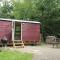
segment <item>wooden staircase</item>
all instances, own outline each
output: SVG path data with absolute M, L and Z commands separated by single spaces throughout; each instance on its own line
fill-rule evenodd
M 17 48 L 22 47 L 23 49 L 24 45 L 24 44 L 22 40 L 14 40 L 13 43 L 13 47 L 16 47 L 14 48 L 19 47 Z

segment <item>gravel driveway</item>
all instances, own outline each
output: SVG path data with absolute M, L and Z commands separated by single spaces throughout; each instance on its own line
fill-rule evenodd
M 13 49 L 24 52 L 33 53 L 34 55 L 33 56 L 33 60 L 60 60 L 60 48 L 53 48 L 50 46 L 26 46 L 23 48 L 14 49 L 16 48 Z

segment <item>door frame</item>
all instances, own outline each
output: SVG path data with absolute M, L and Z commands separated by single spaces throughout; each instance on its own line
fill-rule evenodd
M 12 21 L 12 41 L 16 40 L 15 39 L 15 22 L 17 21 Z M 21 41 L 22 39 L 22 22 L 18 22 L 21 23 Z
M 14 36 L 15 32 L 14 34 L 15 30 L 15 21 L 12 21 L 12 41 L 14 41 Z

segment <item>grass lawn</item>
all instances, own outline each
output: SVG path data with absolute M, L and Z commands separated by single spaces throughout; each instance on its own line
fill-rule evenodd
M 0 52 L 0 60 L 32 60 L 32 54 L 28 53 L 24 53 L 15 51 L 4 51 Z

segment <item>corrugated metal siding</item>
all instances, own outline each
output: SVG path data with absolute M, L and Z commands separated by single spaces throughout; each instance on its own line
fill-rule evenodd
M 39 41 L 40 39 L 40 24 L 27 23 L 22 23 L 22 40 L 25 41 Z
M 13 22 L 6 21 L 2 21 L 1 19 L 0 24 L 0 39 L 4 36 L 6 36 L 8 39 L 10 41 L 12 37 L 12 29 L 11 31 L 12 25 L 11 27 L 12 23 Z

